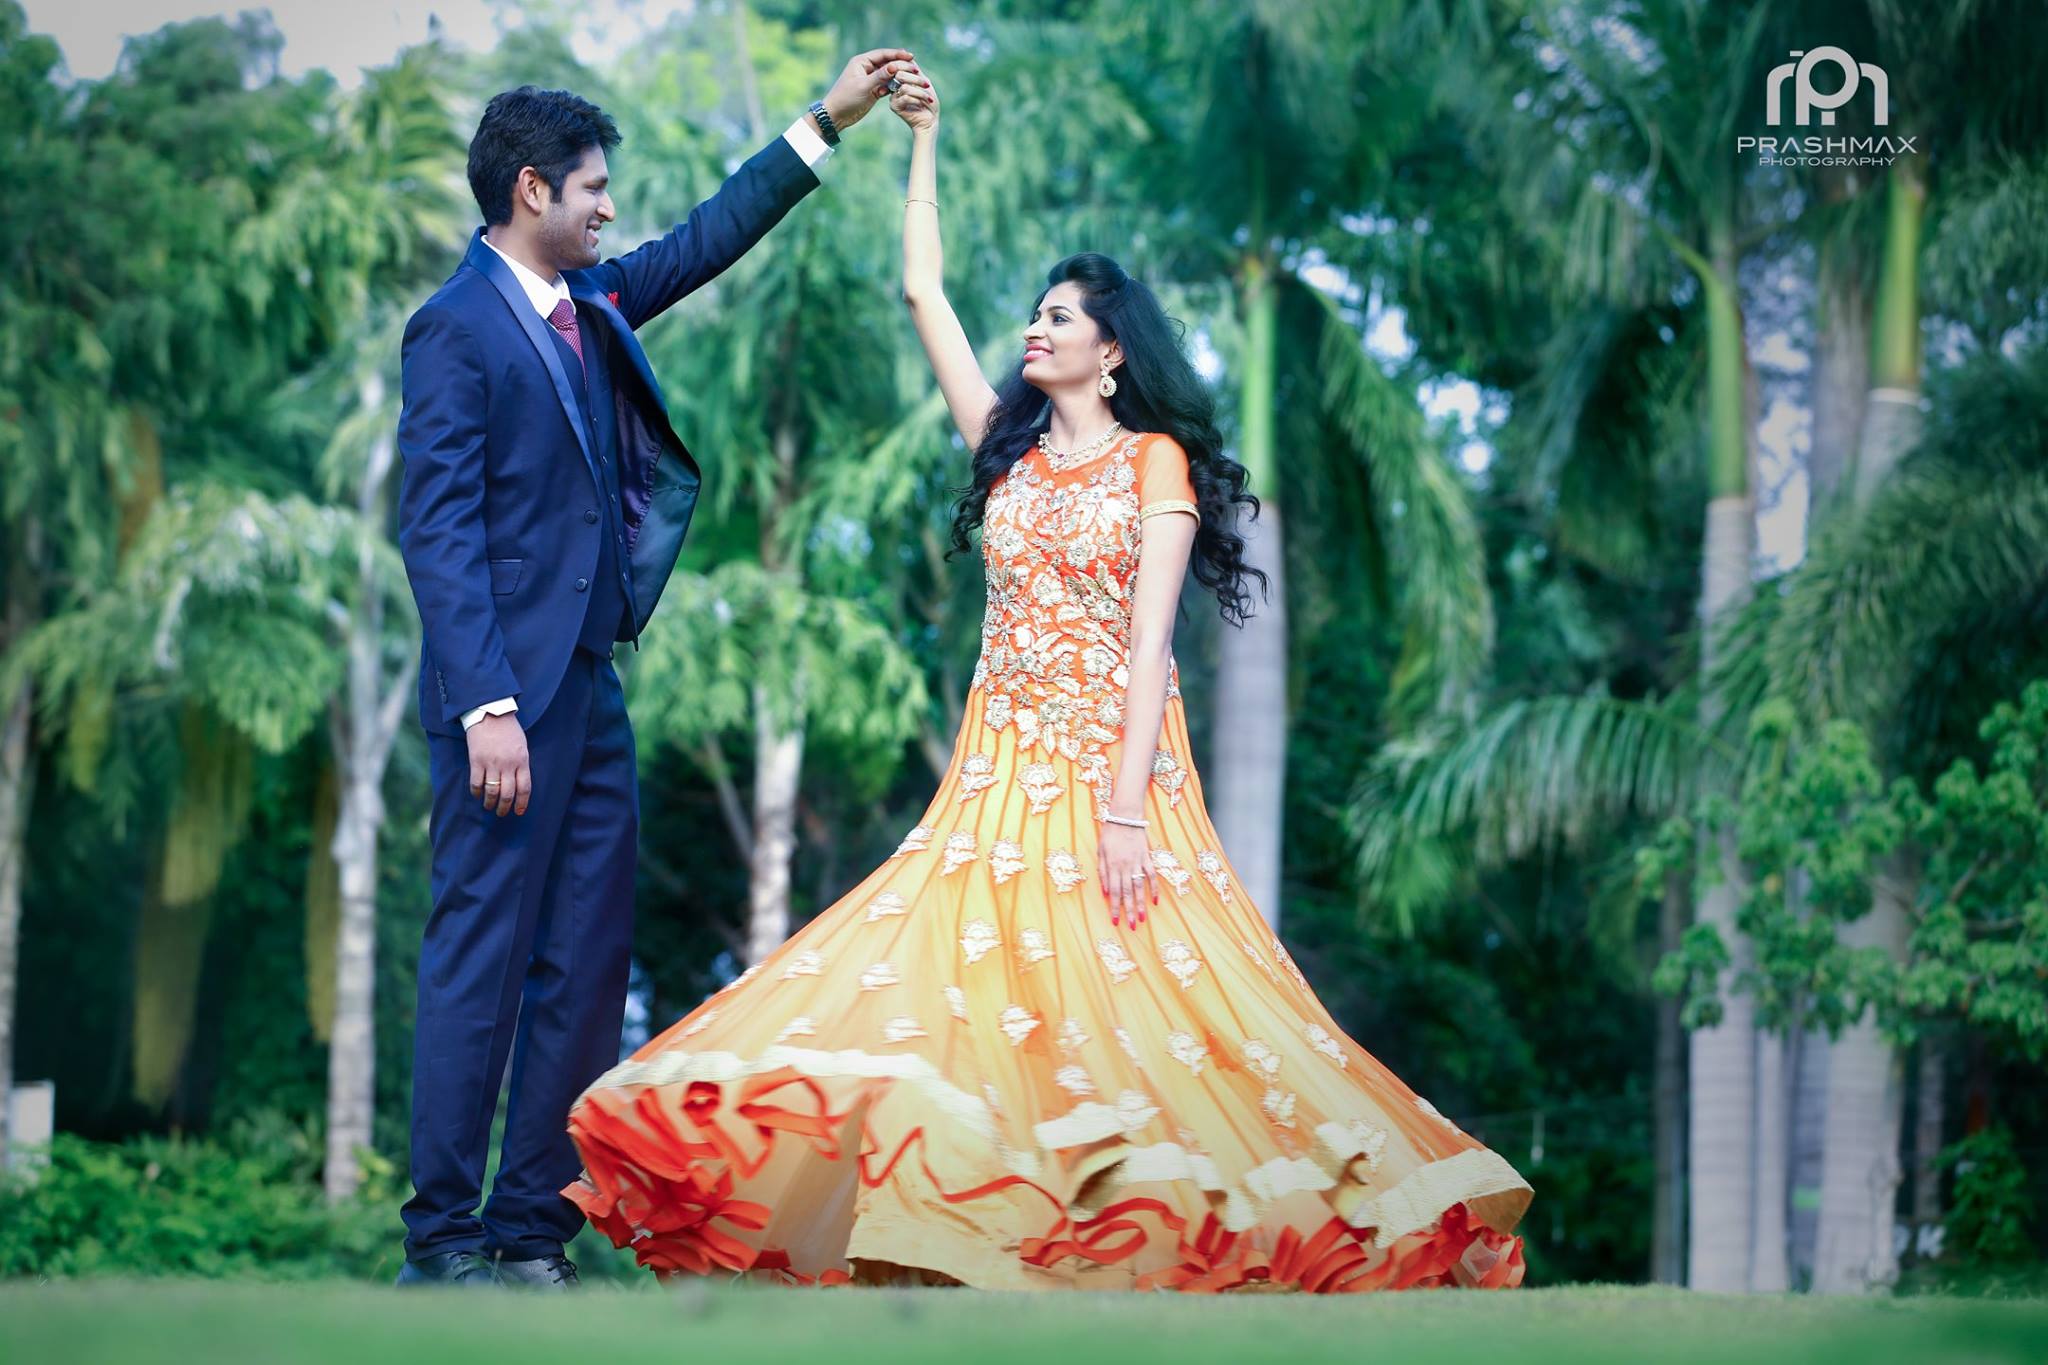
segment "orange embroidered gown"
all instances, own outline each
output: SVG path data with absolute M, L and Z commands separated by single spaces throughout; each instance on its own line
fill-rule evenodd
M 1345 1036 L 1232 876 L 1193 767 L 1174 668 L 1145 808 L 1161 896 L 1143 926 L 1114 928 L 1096 880 L 1097 817 L 1119 761 L 1132 587 L 1143 524 L 1155 514 L 1197 513 L 1185 452 L 1169 436 L 1129 434 L 1097 457 L 1061 470 L 1034 448 L 990 491 L 983 533 L 988 595 L 981 650 L 947 779 L 891 857 L 775 951 L 591 1085 L 568 1117 L 585 1173 L 563 1191 L 603 1233 L 661 1275 L 742 1272 L 793 1283 L 950 1282 L 1000 1289 L 1292 1288 L 1316 1291 L 1520 1284 L 1523 1243 L 1513 1232 L 1533 1193 L 1524 1178 Z

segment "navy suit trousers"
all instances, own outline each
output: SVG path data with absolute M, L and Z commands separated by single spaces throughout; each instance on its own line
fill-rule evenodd
M 409 1259 L 450 1250 L 500 1251 L 510 1260 L 557 1254 L 583 1224 L 581 1212 L 558 1192 L 581 1172 L 564 1116 L 585 1087 L 618 1061 L 630 955 L 639 810 L 634 742 L 618 677 L 608 656 L 578 648 L 552 702 L 527 735 L 534 791 L 526 814 L 499 817 L 470 795 L 467 738 L 430 734 L 433 911 L 426 927 L 418 966 L 411 1159 L 415 1194 L 403 1207 Z M 511 1065 L 508 1114 L 497 1175 L 480 1219 L 477 1212 L 495 1108 L 508 1057 Z

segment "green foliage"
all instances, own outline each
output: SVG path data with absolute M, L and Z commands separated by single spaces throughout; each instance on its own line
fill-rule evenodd
M 1939 1169 L 1953 1172 L 1950 1200 L 1944 1215 L 1943 1259 L 1968 1272 L 1995 1269 L 2037 1259 L 2030 1229 L 2034 1211 L 2030 1174 L 2015 1150 L 2012 1132 L 2002 1124 L 1992 1124 L 1945 1147 L 1937 1159 Z
M 48 1163 L 32 1181 L 16 1176 L 0 1187 L 0 1277 L 26 1275 L 55 1278 L 110 1274 L 136 1276 L 185 1275 L 293 1280 L 340 1275 L 362 1277 L 392 1273 L 397 1255 L 397 1173 L 389 1162 L 371 1154 L 360 1200 L 330 1210 L 316 1178 L 324 1152 L 316 1126 L 272 1111 L 233 1123 L 219 1139 L 145 1137 L 108 1145 L 60 1133 L 48 1149 Z
M 1961 757 L 1925 793 L 1908 778 L 1884 784 L 1869 738 L 1855 722 L 1834 720 L 1802 738 L 1787 706 L 1763 708 L 1755 721 L 1781 760 L 1745 786 L 1739 806 L 1725 801 L 1699 809 L 1699 822 L 1712 830 L 1733 824 L 1740 854 L 1753 871 L 1737 924 L 1755 943 L 1755 963 L 1729 985 L 1756 997 L 1760 1025 L 1781 1030 L 1800 1022 L 1837 1034 L 1869 1009 L 1885 1031 L 1905 1043 L 1932 1019 L 1958 1020 L 2008 1042 L 2037 1063 L 2048 1057 L 2048 680 L 1993 709 L 1978 731 L 1990 754 L 1984 768 Z M 1906 867 L 1917 867 L 1917 908 L 1903 962 L 1877 945 L 1856 946 L 1839 931 L 1870 911 L 1873 878 L 1902 855 Z M 1717 973 L 1730 957 L 1715 927 L 1701 924 L 1659 965 L 1659 988 L 1685 993 L 1688 1025 L 1714 1022 Z

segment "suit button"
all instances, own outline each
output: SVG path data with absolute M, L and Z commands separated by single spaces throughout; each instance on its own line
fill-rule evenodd
M 575 580 L 574 587 L 575 591 L 580 593 L 586 591 L 588 587 L 588 579 L 580 577 Z
M 583 515 L 583 518 L 587 524 L 594 524 L 599 520 L 599 515 L 597 509 L 586 509 Z

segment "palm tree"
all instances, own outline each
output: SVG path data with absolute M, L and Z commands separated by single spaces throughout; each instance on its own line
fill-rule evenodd
M 1738 733 L 1742 718 L 1727 696 L 1729 629 L 1751 593 L 1753 525 L 1748 476 L 1753 463 L 1753 393 L 1738 293 L 1741 259 L 1771 226 L 1745 223 L 1748 185 L 1727 154 L 1750 100 L 1748 76 L 1773 16 L 1768 6 L 1737 12 L 1684 0 L 1661 0 L 1619 12 L 1544 4 L 1530 12 L 1532 58 L 1522 67 L 1502 66 L 1507 83 L 1475 81 L 1466 116 L 1502 144 L 1502 167 L 1527 189 L 1528 222 L 1561 221 L 1559 280 L 1567 293 L 1631 311 L 1689 293 L 1696 309 L 1701 378 L 1693 396 L 1705 496 L 1698 603 L 1698 682 L 1683 708 L 1647 707 L 1624 730 L 1646 738 L 1676 714 L 1703 738 Z M 1783 1229 L 1771 1170 L 1760 1183 L 1754 1160 L 1757 1050 L 1748 1002 L 1730 999 L 1718 1022 L 1691 1034 L 1689 1283 L 1706 1289 L 1774 1288 Z M 1534 390 L 1539 420 L 1553 430 L 1574 432 L 1608 372 L 1587 351 L 1558 346 Z M 1712 871 L 1696 895 L 1695 919 L 1733 941 L 1730 977 L 1744 971 L 1743 943 L 1731 934 L 1742 887 L 1731 835 L 1703 831 L 1699 862 Z M 1593 756 L 1578 745 L 1609 742 L 1602 701 L 1559 704 L 1581 719 L 1557 732 L 1574 738 L 1574 750 L 1547 755 L 1567 764 Z M 1582 784 L 1597 808 L 1632 764 Z M 1665 794 L 1688 798 L 1719 784 L 1705 775 Z M 1680 809 L 1646 807 L 1643 816 L 1678 814 Z M 1689 277 L 1679 286 L 1668 277 L 1674 264 Z M 1634 739 L 1618 753 L 1647 752 Z
M 1902 130 L 1921 134 L 1928 154 L 1898 157 L 1883 178 L 1882 223 L 1877 225 L 1868 379 L 1860 419 L 1841 432 L 1854 457 L 1841 477 L 1851 515 L 1866 513 L 1922 433 L 1922 241 L 1936 169 L 1958 192 L 1960 210 L 2025 194 L 2032 177 L 2018 168 L 2040 152 L 2048 121 L 2015 62 L 2012 34 L 2023 32 L 2031 11 L 1995 0 L 1929 9 L 1886 0 L 1850 6 L 1851 18 L 1895 74 L 1892 96 Z M 1828 1045 L 1823 1065 L 1802 1070 L 1826 1088 L 1822 1141 L 1821 1205 L 1813 1282 L 1819 1292 L 1858 1292 L 1896 1278 L 1890 1194 L 1898 1185 L 1904 1060 L 1866 1017 Z M 1873 912 L 1845 927 L 1845 940 L 1902 959 L 1919 876 L 1908 848 L 1875 877 Z M 1826 718 L 1838 698 L 1803 671 L 1782 678 L 1816 718 Z M 1996 271 L 2015 249 L 1995 240 L 1977 242 L 1963 271 Z M 1961 316 L 1978 323 L 1995 292 L 1949 290 Z M 1823 355 L 1841 355 L 1862 339 L 1854 327 L 1862 311 L 1851 305 L 1836 315 L 1853 328 L 1848 337 L 1823 344 Z M 1941 1092 L 1939 1059 L 1923 1057 L 1922 1104 L 1938 1104 Z M 1852 385 L 1845 378 L 1822 391 L 1835 401 L 1824 412 L 1845 407 Z M 1933 1184 L 1927 1154 L 1923 1153 L 1916 1196 Z M 1939 1116 L 1923 1115 L 1918 1131 L 1939 1135 Z M 1843 462 L 1831 450 L 1821 466 L 1831 479 Z M 1989 191 L 1970 182 L 1988 174 L 1997 186 Z M 1800 651 L 1788 643 L 1778 651 L 1781 663 Z M 1823 656 L 1810 651 L 1799 662 L 1811 667 Z
M 416 618 L 401 579 L 391 574 L 395 450 L 397 333 L 404 309 L 462 239 L 461 146 L 444 92 L 449 64 L 437 46 L 412 47 L 332 109 L 327 144 L 280 190 L 272 210 L 246 224 L 237 244 L 250 264 L 251 307 L 274 328 L 305 325 L 332 350 L 316 381 L 347 395 L 318 469 L 323 494 L 351 509 L 353 574 L 335 587 L 327 608 L 343 671 L 327 702 L 327 746 L 335 777 L 331 845 L 337 908 L 331 943 L 308 942 L 309 961 L 332 965 L 325 1192 L 334 1203 L 351 1197 L 360 1179 L 358 1151 L 371 1146 L 374 1111 L 374 972 L 378 846 L 386 815 L 382 784 L 411 692 L 419 646 Z
M 1259 4 L 1134 10 L 1126 21 L 1134 37 L 1118 68 L 1127 89 L 1142 93 L 1153 151 L 1145 160 L 1148 197 L 1175 207 L 1165 226 L 1180 279 L 1230 282 L 1236 335 L 1224 337 L 1236 389 L 1237 454 L 1263 507 L 1248 535 L 1247 560 L 1271 578 L 1271 589 L 1246 625 L 1221 636 L 1208 785 L 1218 828 L 1251 898 L 1274 924 L 1280 918 L 1289 662 L 1288 523 L 1323 498 L 1368 518 L 1351 543 L 1376 549 L 1398 572 L 1402 648 L 1389 709 L 1395 727 L 1461 703 L 1487 657 L 1493 624 L 1477 537 L 1464 491 L 1422 423 L 1412 391 L 1389 380 L 1364 353 L 1356 321 L 1309 281 L 1310 267 L 1358 258 L 1358 235 L 1344 220 L 1385 194 L 1391 161 L 1428 121 L 1435 70 L 1416 53 L 1445 51 L 1469 58 L 1493 39 L 1472 10 L 1390 4 Z M 1160 68 L 1189 71 L 1189 89 L 1161 86 L 1154 73 Z M 1317 497 L 1289 510 L 1288 487 L 1316 488 Z

